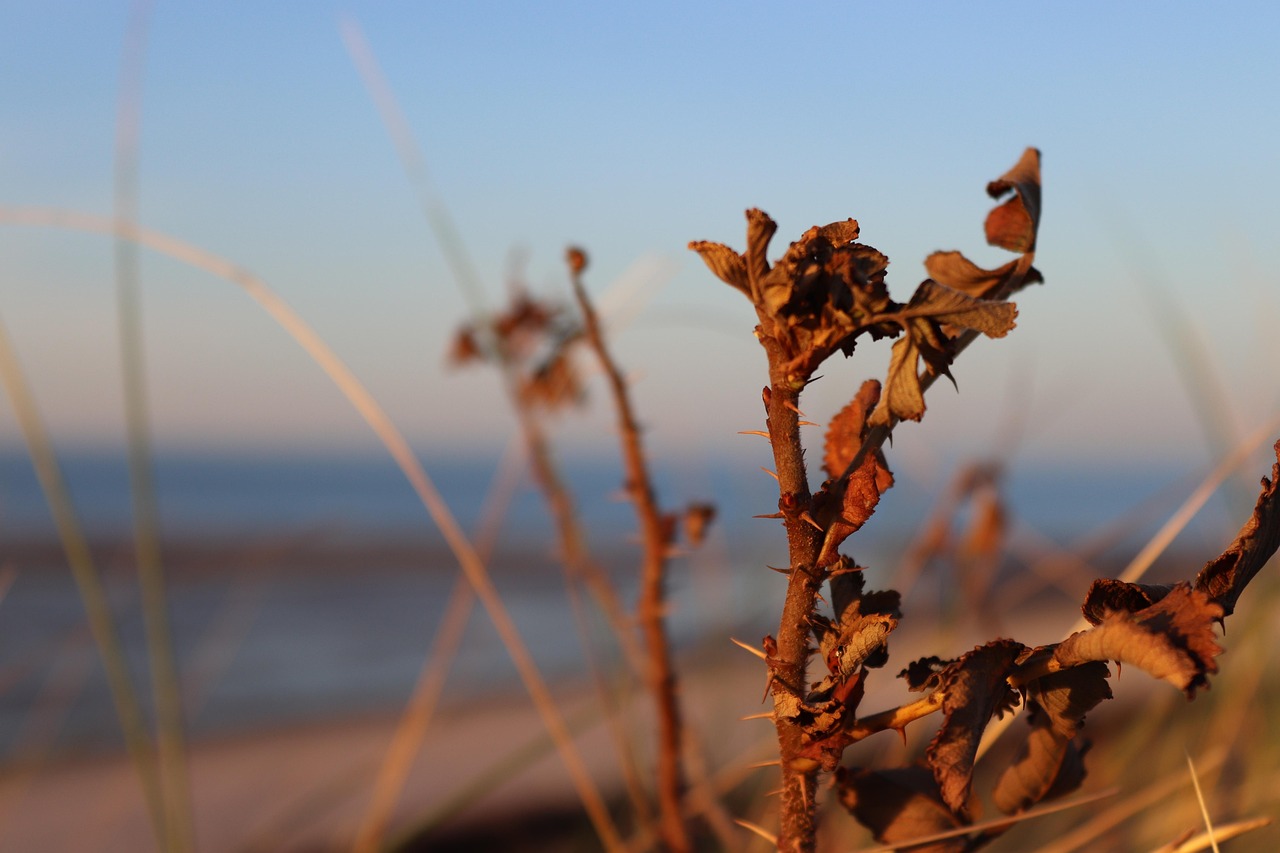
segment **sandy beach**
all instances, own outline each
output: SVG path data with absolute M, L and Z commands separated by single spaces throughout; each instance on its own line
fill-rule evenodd
M 372 791 L 374 777 L 395 726 L 395 716 L 385 715 L 320 722 L 199 740 L 190 746 L 190 766 L 198 848 L 204 851 L 314 851 L 348 849 Z M 509 693 L 503 698 L 443 709 L 433 722 L 392 822 L 391 836 L 462 797 L 462 805 L 442 822 L 442 831 L 456 832 L 481 822 L 489 826 L 522 814 L 575 808 L 576 795 L 556 753 L 543 747 L 543 727 L 525 694 Z M 156 847 L 132 763 L 122 753 L 10 766 L 0 778 L 0 849 L 8 851 L 146 851 Z M 759 710 L 760 670 L 745 653 L 739 666 L 718 665 L 713 676 L 693 672 L 686 680 L 686 712 L 718 766 L 770 734 L 766 723 L 735 723 L 736 718 Z M 576 732 L 578 747 L 605 796 L 620 793 L 621 781 L 607 726 L 589 710 L 593 697 L 584 684 L 559 686 L 560 708 Z M 472 793 L 466 787 L 525 746 L 541 753 Z M 631 730 L 640 738 L 648 731 L 643 696 L 628 711 Z

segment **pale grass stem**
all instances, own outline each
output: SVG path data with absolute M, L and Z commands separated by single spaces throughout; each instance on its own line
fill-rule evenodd
M 141 782 L 151 824 L 158 844 L 163 848 L 167 836 L 164 795 L 152 745 L 98 570 L 94 563 L 46 430 L 4 327 L 0 323 L 0 373 L 28 447 L 28 451 L 56 525 L 60 539 L 85 609 L 90 629 L 103 660 L 108 682 L 129 754 Z
M 473 609 L 475 594 L 464 577 L 459 576 L 454 583 L 430 649 L 419 672 L 413 692 L 402 713 L 379 767 L 370 799 L 359 825 L 353 847 L 354 853 L 375 853 L 382 848 L 387 826 L 417 757 Z M 516 437 L 508 441 L 487 495 L 480 525 L 476 534 L 476 548 L 482 560 L 489 559 L 523 471 L 523 445 Z
M 195 849 L 189 772 L 187 764 L 181 690 L 173 648 L 160 543 L 158 510 L 153 477 L 137 244 L 118 235 L 113 242 L 130 487 L 132 495 L 135 551 L 150 672 L 156 715 L 157 743 L 166 816 L 166 850 L 175 853 Z M 114 212 L 118 221 L 138 221 L 138 146 L 147 33 L 151 5 L 149 0 L 135 0 L 131 5 L 121 62 L 121 81 L 118 99 L 114 173 Z
M 620 835 L 595 784 L 587 770 L 549 690 L 498 593 L 487 570 L 408 443 L 365 388 L 321 338 L 258 277 L 220 257 L 171 236 L 127 222 L 65 210 L 0 206 L 0 223 L 55 227 L 121 236 L 235 283 L 247 292 L 299 344 L 334 383 L 372 429 L 405 476 L 441 532 L 486 609 L 523 682 L 559 750 L 567 770 L 592 823 L 607 849 L 621 849 Z

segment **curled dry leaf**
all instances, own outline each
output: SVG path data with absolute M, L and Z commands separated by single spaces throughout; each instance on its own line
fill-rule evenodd
M 863 667 L 878 668 L 887 662 L 887 639 L 901 618 L 899 593 L 893 591 L 863 593 L 863 576 L 860 571 L 834 573 L 829 581 L 835 620 L 816 614 L 812 617 L 814 633 L 819 642 L 819 650 L 830 671 L 837 681 L 843 681 Z
M 940 687 L 942 673 L 955 663 L 955 659 L 945 659 L 935 656 L 929 656 L 914 661 L 898 673 L 898 677 L 906 680 L 908 689 L 913 692 L 935 691 Z
M 711 271 L 720 279 L 750 296 L 746 263 L 744 257 L 726 245 L 707 241 L 694 241 L 689 244 L 689 248 L 697 252 Z
M 993 715 L 1000 715 L 1016 706 L 1018 698 L 1005 680 L 1025 646 L 1012 640 L 1000 639 L 976 648 L 939 673 L 939 689 L 943 695 L 943 723 L 926 750 L 926 758 L 936 780 L 944 803 L 968 822 L 973 765 L 982 734 Z
M 1130 583 L 1115 579 L 1101 578 L 1092 582 L 1081 609 L 1085 619 L 1093 625 L 1098 625 L 1113 613 L 1132 613 L 1143 610 L 1161 600 L 1173 590 L 1175 585 L 1151 585 Z
M 829 479 L 840 477 L 854 459 L 866 436 L 867 418 L 880 399 L 881 386 L 877 380 L 865 380 L 851 402 L 838 412 L 829 423 L 825 438 L 824 467 Z
M 1027 253 L 1034 251 L 1041 209 L 1040 151 L 1030 147 L 1025 150 L 1018 163 L 1002 176 L 988 184 L 987 191 L 992 198 L 999 199 L 1012 191 L 1013 196 L 990 212 L 984 225 L 988 243 L 1016 252 Z
M 1280 440 L 1274 445 L 1277 461 L 1273 466 L 1270 480 L 1262 478 L 1262 489 L 1250 518 L 1244 525 L 1231 545 L 1218 557 L 1206 564 L 1195 580 L 1195 588 L 1201 591 L 1222 608 L 1224 617 L 1232 613 L 1239 596 L 1245 587 L 1280 547 Z
M 839 559 L 838 549 L 844 540 L 863 525 L 873 515 L 881 495 L 894 485 L 893 474 L 888 468 L 882 453 L 878 450 L 866 455 L 861 465 L 841 480 L 828 482 L 813 498 L 812 513 L 825 532 L 824 539 L 818 559 L 818 566 L 830 566 Z
M 920 420 L 926 410 L 918 364 L 923 360 L 927 374 L 951 376 L 949 368 L 955 352 L 953 339 L 942 328 L 943 324 L 956 329 L 974 330 L 990 337 L 1002 337 L 1014 327 L 1018 309 L 1011 303 L 977 299 L 927 279 L 920 286 L 900 315 L 905 336 L 893 345 L 888 375 L 880 405 L 870 418 L 871 425 L 889 426 L 893 420 Z
M 1102 701 L 1113 697 L 1108 683 L 1109 671 L 1104 662 L 1090 662 L 1069 670 L 1049 674 L 1031 683 L 1026 690 L 1027 719 L 1031 729 L 1011 763 L 1000 777 L 993 794 L 994 805 L 1007 814 L 1020 812 L 1044 800 L 1058 797 L 1078 788 L 1084 777 L 1083 755 L 1087 748 L 1076 737 L 1088 712 Z
M 1207 676 L 1217 671 L 1216 657 L 1222 650 L 1215 641 L 1214 622 L 1222 616 L 1224 610 L 1206 595 L 1184 583 L 1177 586 L 1157 603 L 1132 613 L 1121 611 L 1110 612 L 1096 627 L 1074 634 L 1056 646 L 1052 658 L 1053 669 L 1067 669 L 1091 661 L 1115 660 L 1137 666 L 1156 678 L 1169 682 L 1192 697 L 1197 687 L 1207 683 Z
M 919 765 L 882 771 L 842 768 L 837 772 L 836 784 L 841 804 L 883 844 L 893 844 L 933 835 L 964 826 L 968 823 L 946 806 L 942 800 L 936 781 L 927 769 Z M 967 842 L 962 836 L 910 849 L 915 853 L 953 853 L 967 849 Z
M 1000 294 L 1007 296 L 1031 284 L 1043 284 L 1043 278 L 1038 270 L 1025 264 L 1020 260 L 1015 260 L 993 270 L 987 270 L 979 267 L 958 251 L 941 251 L 930 254 L 924 264 L 930 277 L 938 283 L 976 298 L 985 299 Z

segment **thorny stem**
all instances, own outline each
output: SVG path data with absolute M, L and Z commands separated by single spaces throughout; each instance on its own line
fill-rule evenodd
M 822 543 L 822 534 L 799 516 L 809 507 L 811 497 L 799 430 L 799 396 L 803 385 L 787 377 L 782 349 L 771 338 L 761 337 L 769 359 L 771 384 L 766 395 L 767 420 L 779 486 L 779 508 L 784 520 L 790 556 L 789 582 L 777 638 L 777 649 L 772 661 L 773 691 L 776 707 L 791 694 L 803 693 L 807 686 L 807 664 L 810 653 L 809 626 L 822 578 L 815 565 Z M 775 713 L 783 779 L 780 808 L 779 850 L 812 852 L 815 843 L 816 823 L 815 795 L 817 774 L 813 763 L 798 757 L 804 743 L 802 726 L 780 713 Z
M 638 424 L 631 405 L 625 379 L 606 347 L 597 316 L 581 281 L 581 267 L 573 264 L 572 279 L 574 292 L 581 311 L 588 339 L 606 374 L 617 410 L 627 476 L 627 489 L 634 502 L 641 526 L 644 551 L 638 617 L 648 649 L 647 673 L 657 710 L 659 731 L 658 768 L 658 796 L 661 815 L 661 832 L 666 848 L 677 853 L 692 850 L 692 844 L 681 812 L 685 781 L 681 763 L 683 734 L 677 692 L 677 683 L 665 621 L 665 580 L 668 546 L 668 535 L 648 472 Z

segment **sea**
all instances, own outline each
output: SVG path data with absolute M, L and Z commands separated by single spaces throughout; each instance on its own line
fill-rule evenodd
M 364 714 L 393 713 L 408 698 L 459 577 L 457 562 L 404 476 L 386 458 L 342 453 L 170 453 L 153 459 L 172 638 L 193 738 Z M 8 761 L 31 755 L 119 749 L 119 728 L 85 609 L 30 459 L 18 451 L 0 453 L 0 752 Z M 786 565 L 784 534 L 777 520 L 754 518 L 776 509 L 776 486 L 755 460 L 725 458 L 671 461 L 654 467 L 659 498 L 674 511 L 691 502 L 713 502 L 718 514 L 703 545 L 678 548 L 669 565 L 670 624 L 678 650 L 726 646 L 729 635 L 757 640 L 775 629 L 785 578 L 767 567 Z M 498 456 L 422 454 L 429 474 L 463 529 L 476 532 L 488 514 L 496 534 L 485 548 L 495 584 L 540 668 L 549 679 L 580 677 L 585 660 L 546 508 L 535 485 L 516 467 L 509 502 L 494 504 L 502 479 Z M 1025 554 L 1087 550 L 1089 558 L 1122 563 L 1169 516 L 1205 471 L 1188 465 L 1010 466 L 1000 479 L 1010 534 L 1024 560 L 1008 559 L 1001 572 L 1025 572 Z M 122 454 L 85 451 L 60 458 L 62 473 L 103 583 L 141 698 L 149 696 L 145 634 L 131 546 L 132 513 L 127 466 Z M 624 476 L 615 459 L 567 459 L 561 466 L 594 560 L 614 581 L 625 604 L 634 604 L 640 558 L 633 507 L 620 494 Z M 843 549 L 866 567 L 870 586 L 887 583 L 951 491 L 958 467 L 925 478 L 899 472 L 895 488 L 885 494 L 876 516 Z M 484 611 L 476 606 L 451 671 L 445 703 L 520 689 L 514 670 Z M 1214 556 L 1233 532 L 1225 500 L 1217 497 L 1177 542 L 1182 551 Z M 607 625 L 589 606 L 584 620 L 588 646 L 607 650 Z M 925 572 L 918 586 L 924 596 L 947 596 L 953 580 Z M 964 528 L 967 509 L 955 516 L 956 529 Z

